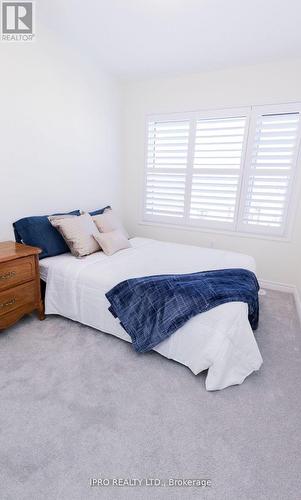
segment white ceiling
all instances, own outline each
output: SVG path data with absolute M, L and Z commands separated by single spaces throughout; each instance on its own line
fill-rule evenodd
M 121 78 L 145 77 L 188 73 L 227 67 L 301 57 L 301 0 L 42 0 L 36 3 L 37 21 L 59 34 L 60 38 L 73 43 L 82 50 L 88 50 L 95 53 L 100 62 L 111 72 Z

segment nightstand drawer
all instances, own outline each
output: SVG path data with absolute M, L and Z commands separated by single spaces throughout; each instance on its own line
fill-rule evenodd
M 0 292 L 0 317 L 18 308 L 27 305 L 36 303 L 36 285 L 35 281 L 23 284 L 5 291 Z
M 35 261 L 33 255 L 28 257 L 22 258 L 0 264 L 0 291 L 7 289 L 11 287 L 34 279 L 35 273 Z

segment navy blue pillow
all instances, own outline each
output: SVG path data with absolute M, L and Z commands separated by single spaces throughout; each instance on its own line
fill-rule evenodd
M 106 209 L 110 209 L 111 207 L 109 206 L 107 206 L 105 207 L 88 213 L 92 216 L 100 215 L 103 214 Z
M 35 216 L 23 218 L 13 223 L 16 242 L 22 243 L 38 247 L 42 249 L 42 251 L 38 258 L 42 259 L 46 257 L 50 257 L 69 252 L 70 251 L 62 236 L 60 234 L 50 223 L 47 215 L 43 216 Z M 68 215 L 80 215 L 80 210 L 74 210 L 76 211 L 69 212 Z M 52 215 L 66 215 L 68 214 L 54 214 Z

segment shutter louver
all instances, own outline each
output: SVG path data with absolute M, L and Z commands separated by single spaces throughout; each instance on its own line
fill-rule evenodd
M 242 210 L 242 229 L 277 234 L 282 234 L 285 228 L 286 216 L 293 172 L 296 162 L 297 156 L 300 119 L 299 113 L 281 113 L 277 114 L 265 114 L 257 116 L 250 149 L 248 170 Z
M 234 118 L 208 119 L 197 120 L 194 154 L 190 208 L 189 218 L 192 223 L 198 221 L 206 225 L 216 225 L 226 227 L 233 225 L 235 220 L 236 202 L 241 170 L 246 121 L 246 117 L 232 117 Z
M 292 226 L 292 216 L 297 200 L 297 193 L 295 186 L 297 180 L 296 174 L 301 137 L 301 103 L 283 104 L 234 108 L 199 112 L 175 113 L 168 115 L 152 115 L 147 122 L 146 163 L 144 194 L 144 221 L 204 228 L 210 230 L 221 230 L 267 236 L 289 237 Z
M 146 183 L 145 206 L 144 212 L 146 218 L 164 220 L 172 222 L 176 222 L 181 221 L 184 217 L 184 209 L 188 152 L 189 134 L 190 125 L 188 120 L 180 121 L 153 121 L 148 123 L 147 162 Z

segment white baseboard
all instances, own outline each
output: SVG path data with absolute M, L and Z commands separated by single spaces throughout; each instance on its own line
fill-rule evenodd
M 286 293 L 292 293 L 294 297 L 296 307 L 300 322 L 301 324 L 301 298 L 299 294 L 298 290 L 296 286 L 291 284 L 285 284 L 283 283 L 264 280 L 259 280 L 260 287 L 262 288 L 279 291 Z
M 260 287 L 262 288 L 279 291 L 286 293 L 293 293 L 293 295 L 296 288 L 295 285 L 286 284 L 279 282 L 270 281 L 264 280 L 259 280 Z
M 294 294 L 294 296 L 296 307 L 300 322 L 301 324 L 301 302 L 300 295 L 298 291 L 297 287 L 295 287 Z

